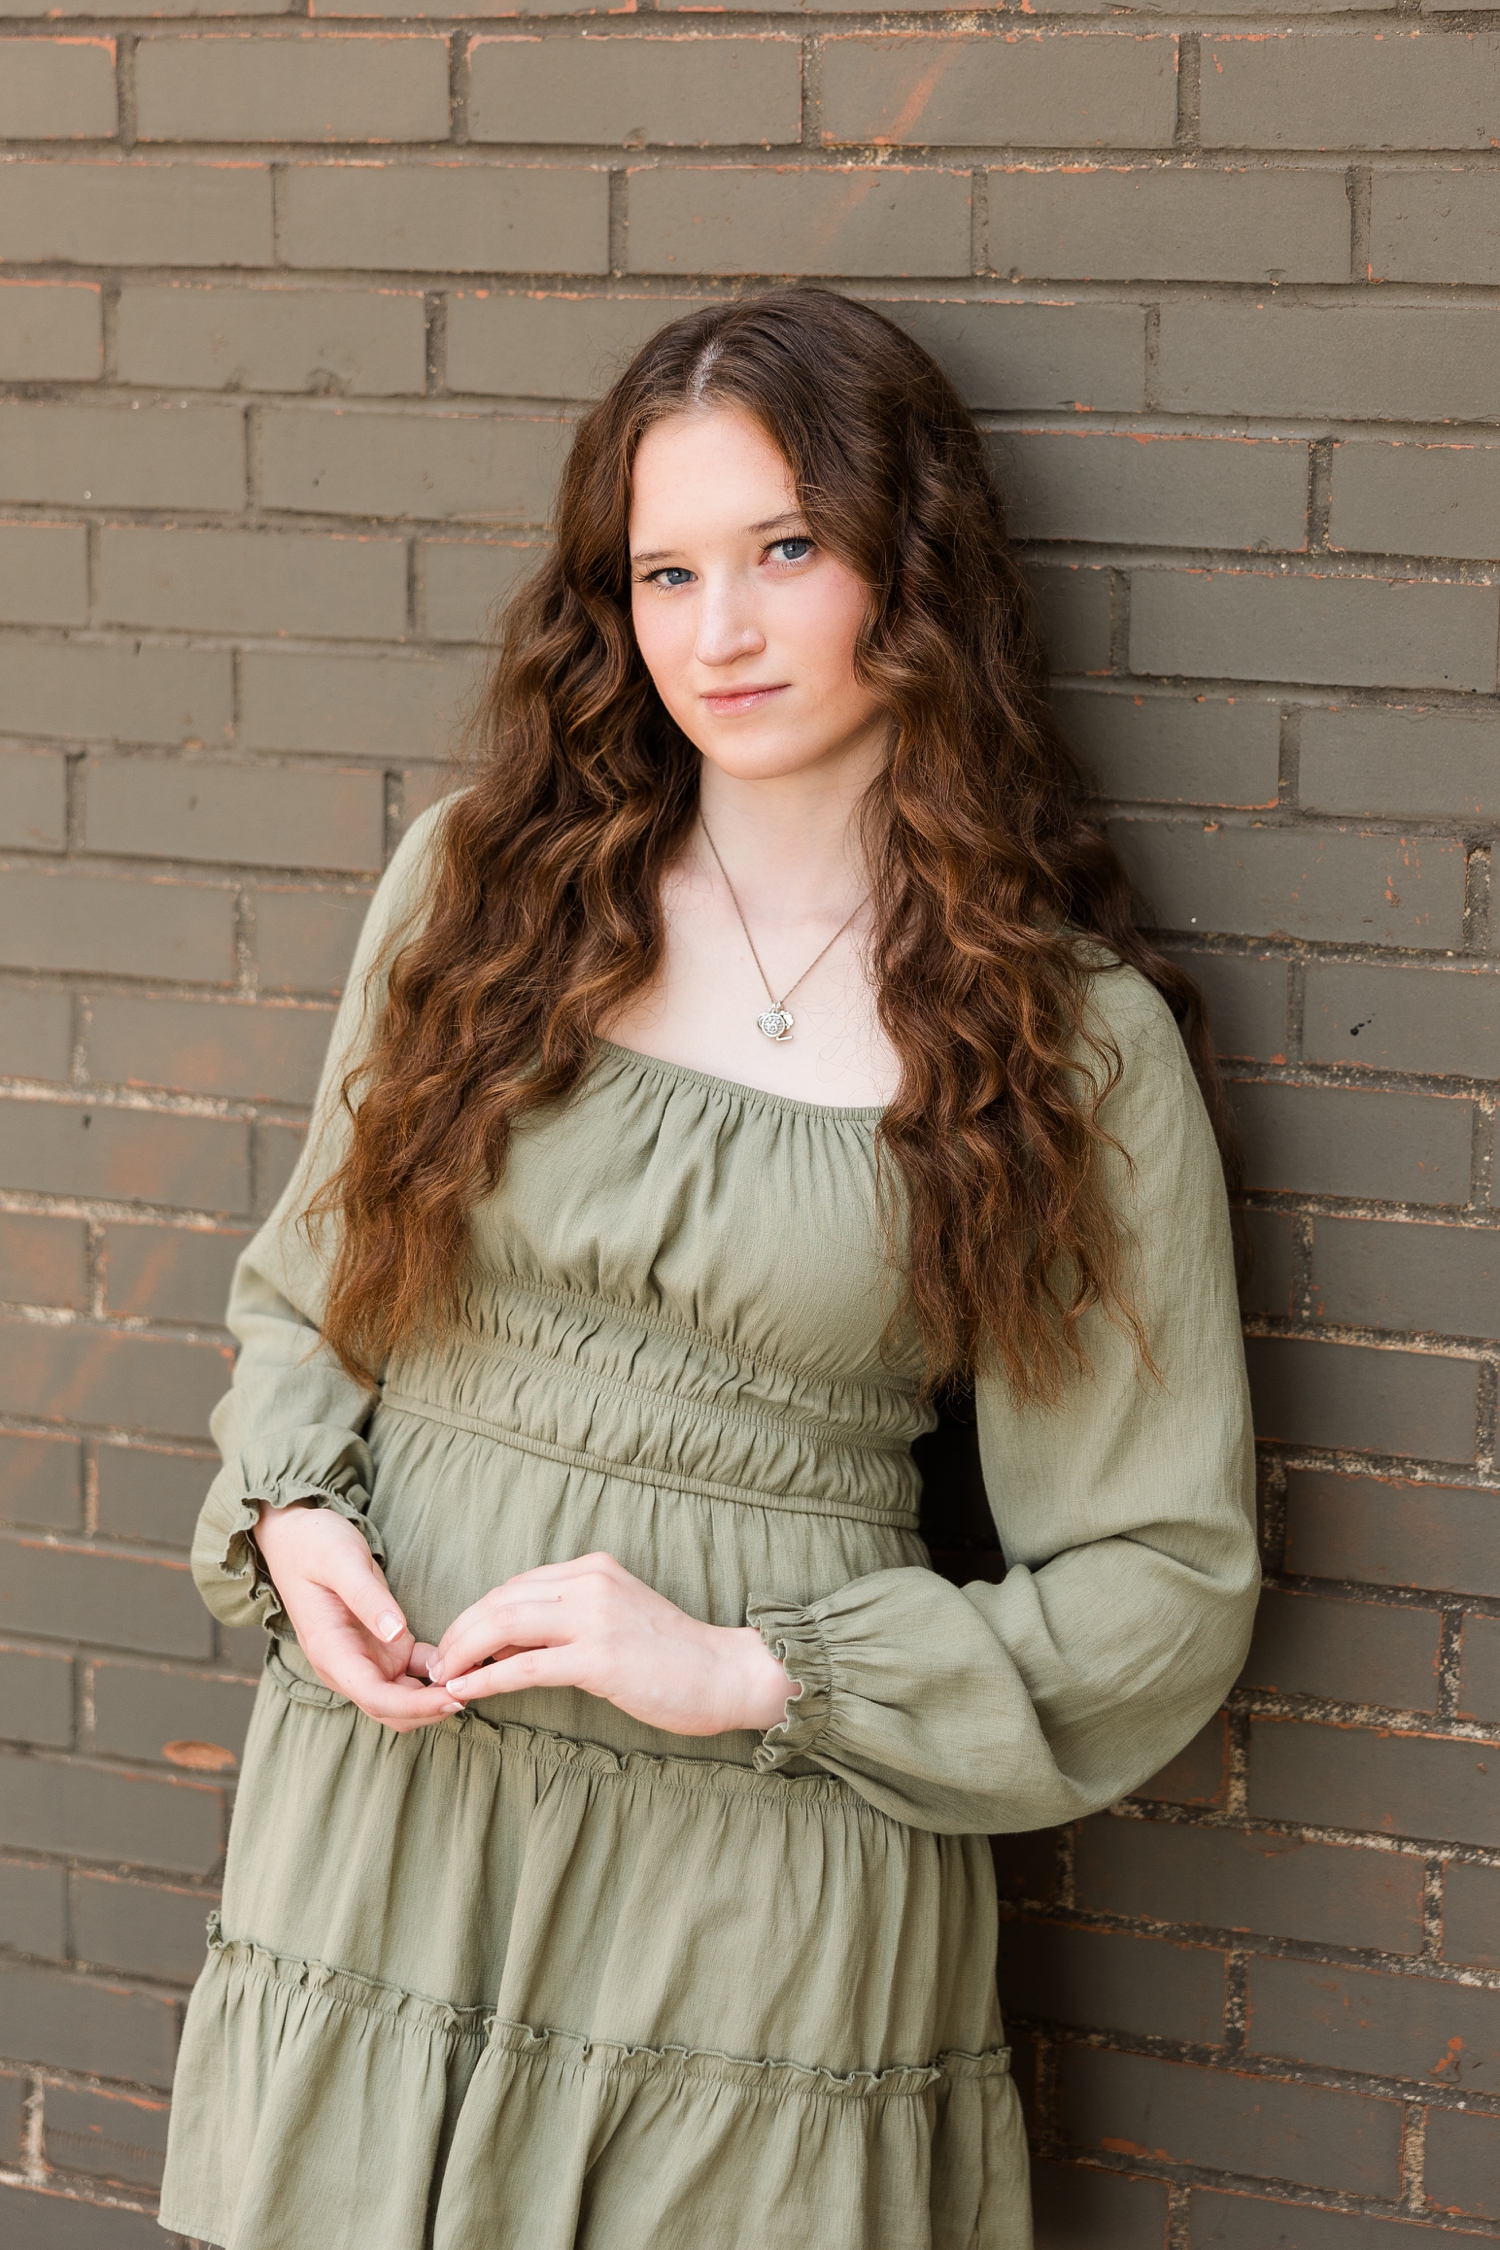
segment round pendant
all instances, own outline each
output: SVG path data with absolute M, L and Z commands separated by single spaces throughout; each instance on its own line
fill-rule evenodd
M 767 1038 L 776 1041 L 786 1040 L 794 1028 L 794 1019 L 784 1006 L 778 1005 L 768 1009 L 757 1017 L 758 1027 Z

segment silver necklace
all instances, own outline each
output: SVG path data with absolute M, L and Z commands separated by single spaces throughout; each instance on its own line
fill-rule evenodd
M 770 1006 L 756 1016 L 757 1026 L 768 1039 L 779 1042 L 788 1039 L 796 1021 L 786 1008 L 786 1002 L 819 964 L 857 917 L 867 902 L 868 893 L 815 958 L 785 991 L 780 998 L 776 997 L 757 950 L 747 922 L 720 855 L 700 811 L 699 819 L 702 829 L 739 919 L 756 966 L 764 984 Z

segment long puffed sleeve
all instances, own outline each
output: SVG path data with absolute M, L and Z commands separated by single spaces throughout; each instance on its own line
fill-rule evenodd
M 1162 1767 L 1206 1721 L 1235 1677 L 1246 1652 L 1259 1585 L 1252 1440 L 1226 1199 L 1213 1136 L 1181 1040 L 1165 1003 L 1136 972 L 1112 967 L 1095 977 L 1092 1003 L 1124 1061 L 1100 1116 L 1125 1156 L 1109 1155 L 1111 1191 L 1132 1241 L 1132 1288 L 1160 1380 L 1139 1365 L 1130 1339 L 1101 1313 L 1085 1318 L 1091 1368 L 1052 1409 L 1018 1406 L 1001 1376 L 976 1386 L 984 1479 L 1008 1568 L 1002 1584 L 955 1587 L 929 1571 L 899 1568 L 863 1578 L 804 1608 L 757 1602 L 749 1615 L 803 1690 L 755 1754 L 762 1769 L 809 1758 L 901 1821 L 938 1832 L 1013 1831 L 1069 1822 L 1118 1798 Z
M 358 1523 L 378 1560 L 385 1560 L 378 1533 L 366 1515 L 373 1469 L 361 1434 L 375 1403 L 370 1391 L 349 1376 L 320 1337 L 326 1270 L 299 1222 L 318 1186 L 333 1171 L 347 1144 L 347 1120 L 338 1100 L 343 1079 L 367 1043 L 383 1002 L 387 944 L 409 924 L 422 899 L 441 804 L 420 817 L 405 836 L 372 900 L 334 1026 L 304 1153 L 273 1212 L 237 1262 L 226 1320 L 241 1346 L 231 1389 L 215 1408 L 210 1425 L 224 1462 L 199 1515 L 192 1552 L 193 1573 L 209 1609 L 231 1627 L 273 1622 L 280 1614 L 276 1594 L 250 1537 L 262 1500 L 274 1507 L 309 1498 Z

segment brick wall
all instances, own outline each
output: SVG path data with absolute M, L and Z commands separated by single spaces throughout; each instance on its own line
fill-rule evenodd
M 95 15 L 0 3 L 0 657 L 0 1472 L 3 1476 L 0 1841 L 0 2229 L 23 2250 L 146 2250 L 177 2023 L 215 1883 L 256 1650 L 215 1628 L 193 1594 L 184 1549 L 208 1468 L 204 1418 L 230 1366 L 220 1315 L 232 1257 L 286 1174 L 363 900 L 403 825 L 434 793 L 490 609 L 536 547 L 566 426 L 623 351 L 681 305 L 774 275 L 820 275 L 886 306 L 940 356 L 986 423 L 1035 566 L 1067 724 L 1116 805 L 1120 844 L 1209 993 L 1239 1093 L 1258 1266 L 1248 1305 L 1270 1587 L 1253 1656 L 1224 1716 L 1137 1798 L 1071 1833 L 1007 1843 L 1004 1990 L 1032 2088 L 1043 2250 L 1395 2250 L 1422 2231 L 1500 2237 L 1500 1481 L 1494 1450 L 1500 1247 L 1490 1168 L 1500 1015 L 1489 907 L 1490 833 L 1500 814 L 1500 441 L 1500 17 L 1415 5 L 1111 9 L 1076 0 L 965 12 L 725 8 L 406 12 L 406 0 L 317 0 L 315 22 L 266 0 L 126 0 Z

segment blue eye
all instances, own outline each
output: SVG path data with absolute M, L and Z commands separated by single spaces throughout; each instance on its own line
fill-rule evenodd
M 813 542 L 805 536 L 797 535 L 775 542 L 771 551 L 779 553 L 782 560 L 792 563 L 799 562 L 812 550 Z
M 683 566 L 667 566 L 651 575 L 650 582 L 671 587 L 679 586 L 690 581 L 693 574 Z

